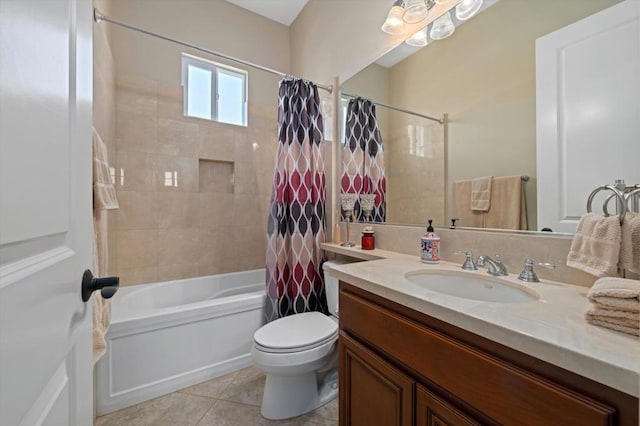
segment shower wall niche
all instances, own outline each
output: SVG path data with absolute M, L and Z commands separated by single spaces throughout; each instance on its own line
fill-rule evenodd
M 117 84 L 117 153 L 115 161 L 115 177 L 117 194 L 120 204 L 114 229 L 116 242 L 111 270 L 120 276 L 122 285 L 126 285 L 245 270 L 264 267 L 267 210 L 270 194 L 277 140 L 277 79 L 273 83 L 273 105 L 249 103 L 248 128 L 183 116 L 183 86 L 173 86 L 138 77 L 118 75 Z

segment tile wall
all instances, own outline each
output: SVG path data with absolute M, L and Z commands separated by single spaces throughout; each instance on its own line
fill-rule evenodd
M 184 117 L 182 86 L 171 86 L 130 76 L 119 76 L 117 83 L 117 136 L 116 187 L 120 206 L 113 231 L 116 240 L 115 255 L 116 269 L 123 285 L 146 283 L 260 268 L 264 268 L 266 222 L 277 143 L 277 105 L 249 104 L 249 127 L 229 125 L 207 120 Z M 277 99 L 277 84 L 274 84 L 274 99 Z
M 385 145 L 385 151 L 387 182 L 387 223 L 424 223 L 429 218 L 434 220 L 434 224 L 445 224 L 445 130 L 443 125 L 418 117 L 390 110 L 389 115 L 390 130 Z

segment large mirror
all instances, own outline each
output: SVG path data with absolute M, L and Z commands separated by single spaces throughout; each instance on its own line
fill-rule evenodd
M 542 229 L 537 222 L 536 129 L 536 96 L 535 43 L 538 38 L 616 4 L 620 0 L 484 0 L 491 4 L 455 30 L 448 39 L 431 42 L 398 62 L 393 51 L 340 85 L 342 91 L 418 113 L 449 120 L 444 124 L 380 106 L 376 107 L 378 126 L 384 145 L 384 158 L 386 173 L 386 223 L 424 224 L 428 218 L 434 219 L 434 224 L 449 227 L 453 202 L 452 187 L 454 182 L 486 176 L 522 176 L 527 218 L 527 225 L 522 229 L 535 230 Z M 475 226 L 461 221 L 458 226 Z M 345 106 L 350 97 L 343 97 Z M 404 44 L 396 49 L 406 49 Z

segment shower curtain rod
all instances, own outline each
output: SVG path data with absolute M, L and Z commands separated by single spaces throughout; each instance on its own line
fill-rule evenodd
M 404 109 L 390 105 L 375 101 L 371 101 L 373 104 L 405 113 L 423 118 L 434 121 L 438 122 L 440 124 L 444 124 L 444 119 L 440 119 L 425 115 Z M 361 97 L 363 96 L 348 93 L 344 92 L 341 92 L 341 96 L 353 98 Z
M 284 77 L 295 77 L 290 74 L 279 71 L 236 58 L 231 56 L 214 51 L 157 33 L 148 30 L 105 15 L 96 8 L 94 8 L 94 21 L 98 23 L 104 21 L 146 34 L 152 36 L 175 43 L 209 54 L 238 63 Z M 332 93 L 333 89 L 333 85 L 325 85 L 314 83 L 318 87 Z

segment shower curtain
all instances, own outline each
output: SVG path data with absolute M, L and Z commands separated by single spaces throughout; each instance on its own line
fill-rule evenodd
M 267 293 L 266 316 L 268 321 L 293 314 L 311 311 L 327 312 L 327 307 L 322 268 L 323 256 L 319 245 L 325 241 L 325 175 L 322 149 L 323 135 L 323 124 L 317 87 L 312 83 L 303 80 L 287 78 L 281 81 L 279 90 L 278 131 L 279 141 L 274 174 L 267 229 L 266 276 Z
M 384 222 L 386 218 L 386 183 L 383 144 L 376 116 L 375 106 L 370 100 L 362 98 L 355 98 L 350 100 L 348 105 L 343 152 L 343 174 L 341 180 L 341 193 L 368 194 L 375 194 L 375 202 L 370 221 L 379 222 Z M 356 203 L 354 216 L 356 220 L 365 221 L 359 199 Z

